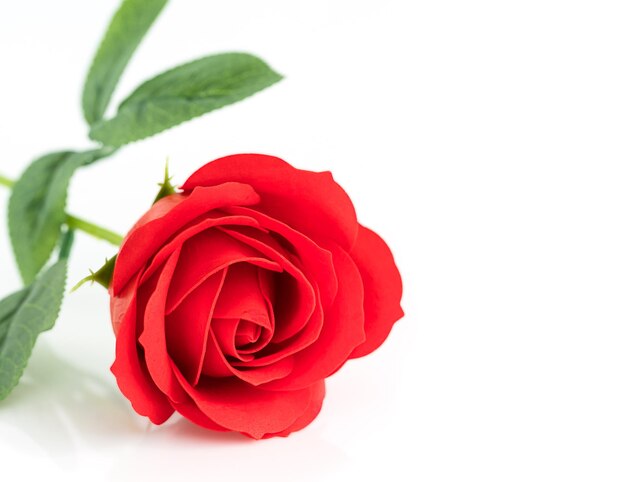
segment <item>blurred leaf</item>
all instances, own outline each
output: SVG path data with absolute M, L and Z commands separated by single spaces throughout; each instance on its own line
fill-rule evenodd
M 80 167 L 112 154 L 114 150 L 109 148 L 81 152 L 62 151 L 46 155 L 34 161 L 14 185 L 9 202 L 9 233 L 18 266 L 25 284 L 31 283 L 49 258 L 60 237 L 61 229 L 66 217 L 65 208 L 69 183 L 74 171 Z
M 30 287 L 27 287 L 7 297 L 0 301 L 0 346 L 2 346 L 10 325 L 9 321 L 23 302 L 30 291 Z
M 4 399 L 14 388 L 21 377 L 29 359 L 38 336 L 42 332 L 52 328 L 58 316 L 63 298 L 67 266 L 67 259 L 61 259 L 47 270 L 28 287 L 0 301 L 0 400 Z
M 117 84 L 125 68 L 139 44 L 167 2 L 167 0 L 124 0 L 112 19 L 105 35 L 94 58 L 83 89 L 82 102 L 84 117 L 90 125 L 102 119 Z
M 92 126 L 90 137 L 106 145 L 119 146 L 148 137 L 196 117 L 241 100 L 278 82 L 282 77 L 271 69 L 266 63 L 254 56 L 242 53 L 226 53 L 202 58 L 170 70 L 146 82 L 139 87 L 120 105 L 117 115 L 111 119 L 98 122 Z

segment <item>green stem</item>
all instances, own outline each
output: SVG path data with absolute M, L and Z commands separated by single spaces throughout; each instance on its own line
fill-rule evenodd
M 95 238 L 107 241 L 117 246 L 121 245 L 124 237 L 119 234 L 88 221 L 68 214 L 66 218 L 66 224 L 71 229 L 79 230 L 90 235 Z
M 10 188 L 12 188 L 14 184 L 14 183 L 15 182 L 10 179 L 5 177 L 0 174 L 0 185 Z
M 95 238 L 107 241 L 118 246 L 122 243 L 124 237 L 116 233 L 86 220 L 85 220 L 69 214 L 66 214 L 66 219 L 65 223 L 68 228 L 81 231 L 90 235 Z M 1 185 L 10 189 L 14 186 L 15 182 L 12 180 L 0 174 L 0 185 Z

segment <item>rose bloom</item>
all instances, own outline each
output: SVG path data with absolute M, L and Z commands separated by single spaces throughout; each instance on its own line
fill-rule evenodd
M 254 438 L 285 436 L 306 426 L 319 414 L 325 393 L 325 380 L 348 360 L 369 354 L 386 339 L 395 321 L 404 316 L 400 306 L 402 283 L 390 250 L 378 235 L 359 224 L 349 197 L 328 172 L 318 173 L 296 169 L 279 158 L 245 153 L 221 158 L 200 168 L 183 184 L 181 193 L 172 194 L 156 202 L 127 235 L 121 247 L 110 286 L 112 322 L 116 337 L 116 357 L 112 370 L 120 388 L 137 412 L 160 425 L 176 411 L 200 426 L 219 431 L 237 431 Z

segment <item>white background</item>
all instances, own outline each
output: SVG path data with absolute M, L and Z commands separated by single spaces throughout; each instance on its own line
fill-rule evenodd
M 105 291 L 95 285 L 68 296 L 56 328 L 41 337 L 22 383 L 0 406 L 0 468 L 15 481 L 37 476 L 50 480 L 199 480 L 622 481 L 626 479 L 626 45 L 626 12 L 623 1 L 569 1 L 232 0 L 228 2 L 173 0 L 138 51 L 121 82 L 114 105 L 144 79 L 185 60 L 220 51 L 239 50 L 257 53 L 287 78 L 255 97 L 126 148 L 111 159 L 79 172 L 72 183 L 68 210 L 122 232 L 149 206 L 167 158 L 179 183 L 204 162 L 234 152 L 260 152 L 278 155 L 301 168 L 332 171 L 354 200 L 361 221 L 379 231 L 391 245 L 403 274 L 405 316 L 375 355 L 352 362 L 330 379 L 323 412 L 311 426 L 287 439 L 253 442 L 237 435 L 214 435 L 178 419 L 156 428 L 132 412 L 108 370 L 115 353 Z M 93 53 L 117 1 L 27 0 L 0 3 L 0 172 L 16 177 L 35 156 L 55 149 L 88 147 L 79 105 L 81 83 Z M 72 284 L 114 252 L 112 247 L 81 235 L 77 240 L 69 277 Z M 6 294 L 21 285 L 12 261 L 5 223 L 0 224 L 0 292 Z M 6 209 L 7 193 L 2 192 L 0 209 Z

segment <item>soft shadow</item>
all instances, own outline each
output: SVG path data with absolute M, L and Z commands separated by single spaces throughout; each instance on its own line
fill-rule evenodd
M 86 448 L 111 454 L 115 461 L 107 471 L 110 480 L 178 480 L 186 476 L 205 476 L 209 470 L 212 478 L 233 477 L 258 481 L 292 479 L 318 481 L 346 464 L 348 458 L 341 448 L 327 440 L 316 430 L 317 420 L 309 427 L 286 438 L 256 441 L 237 433 L 222 433 L 203 429 L 177 415 L 161 426 L 155 426 L 135 414 L 118 390 L 113 380 L 106 380 L 64 360 L 42 340 L 38 344 L 20 384 L 0 406 L 0 427 L 8 427 L 25 435 L 62 465 L 73 463 L 74 457 L 66 457 L 80 454 Z
M 176 439 L 200 444 L 239 445 L 254 444 L 254 440 L 239 433 L 233 432 L 221 432 L 209 430 L 192 423 L 175 413 L 170 420 L 161 426 L 150 424 L 148 430 L 149 436 L 153 441 L 157 441 L 161 439 Z
M 114 444 L 124 435 L 141 433 L 145 426 L 137 421 L 133 416 L 121 395 L 113 384 L 62 359 L 42 339 L 35 349 L 19 385 L 0 406 L 0 421 L 3 425 L 12 426 L 29 437 L 51 455 L 64 455 L 75 451 L 77 447 L 91 446 L 96 448 Z
M 108 475 L 111 480 L 181 480 L 200 477 L 206 478 L 209 473 L 211 479 L 270 481 L 284 480 L 315 481 L 324 480 L 330 474 L 335 473 L 347 464 L 349 457 L 340 447 L 321 437 L 315 428 L 317 421 L 303 431 L 295 433 L 286 438 L 276 438 L 257 441 L 236 433 L 213 432 L 196 426 L 184 419 L 178 417 L 160 427 L 152 426 L 132 451 L 128 451 Z

